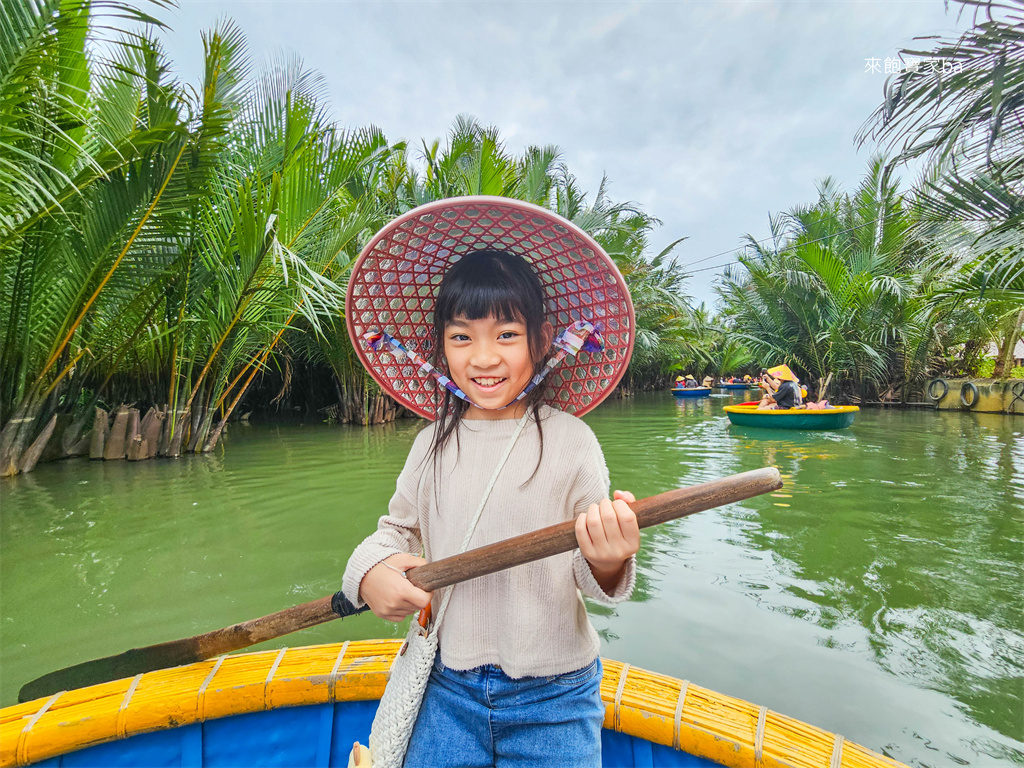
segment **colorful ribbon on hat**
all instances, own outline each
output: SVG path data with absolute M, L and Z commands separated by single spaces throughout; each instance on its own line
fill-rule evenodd
M 511 402 L 497 410 L 507 408 L 526 397 L 567 355 L 576 355 L 582 350 L 591 353 L 603 350 L 603 339 L 594 324 L 580 319 L 561 331 L 551 344 L 558 350 L 548 361 L 542 370 L 535 375 L 520 394 Z M 451 379 L 414 351 L 408 349 L 397 339 L 383 331 L 375 330 L 363 334 L 363 338 L 372 350 L 379 351 L 383 343 L 389 345 L 399 357 L 403 356 L 418 366 L 421 372 L 432 377 L 442 386 L 454 395 L 470 404 L 475 405 L 469 398 Z

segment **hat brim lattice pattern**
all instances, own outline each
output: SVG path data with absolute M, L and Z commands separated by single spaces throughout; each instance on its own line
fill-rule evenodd
M 580 319 L 593 323 L 602 337 L 602 351 L 581 353 L 562 362 L 545 381 L 546 403 L 579 416 L 597 406 L 614 388 L 624 373 L 632 351 L 635 334 L 633 306 L 625 283 L 614 263 L 588 234 L 555 213 L 531 204 L 499 197 L 479 196 L 447 199 L 417 207 L 392 221 L 372 238 L 353 267 L 346 298 L 346 320 L 350 338 L 359 358 L 376 382 L 402 405 L 427 419 L 435 419 L 444 394 L 433 378 L 389 348 L 370 349 L 363 338 L 365 333 L 386 332 L 426 359 L 431 359 L 433 310 L 437 289 L 449 267 L 468 253 L 488 247 L 515 253 L 528 260 L 540 279 L 547 298 L 546 317 L 557 333 Z

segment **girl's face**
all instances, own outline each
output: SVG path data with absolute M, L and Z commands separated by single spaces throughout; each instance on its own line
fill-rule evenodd
M 505 321 L 490 317 L 473 320 L 457 317 L 445 326 L 444 341 L 444 352 L 450 376 L 475 405 L 470 405 L 463 417 L 477 419 L 519 418 L 526 409 L 525 401 L 508 410 L 496 410 L 511 403 L 525 388 L 534 374 L 534 361 L 530 353 L 526 324 L 518 321 Z M 550 340 L 550 325 L 545 322 L 545 335 Z

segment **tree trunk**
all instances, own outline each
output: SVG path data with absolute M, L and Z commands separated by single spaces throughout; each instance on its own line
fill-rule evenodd
M 50 419 L 40 434 L 23 454 L 19 467 L 21 473 L 26 473 L 32 471 L 53 433 L 55 428 L 57 417 L 55 413 Z
M 204 418 L 200 425 L 197 437 L 192 448 L 193 452 L 206 452 L 205 447 L 208 440 L 216 413 L 216 409 L 211 406 L 207 406 Z
M 140 428 L 141 423 L 139 410 L 135 408 L 130 408 L 129 413 L 125 444 L 126 448 L 126 458 L 130 461 L 135 461 L 146 458 L 145 456 L 140 453 L 143 449 L 143 440 Z
M 103 458 L 104 450 L 108 432 L 108 415 L 106 411 L 96 406 L 95 412 L 94 425 L 91 435 L 89 455 L 90 459 L 96 460 Z
M 162 429 L 157 449 L 157 455 L 162 456 L 166 456 L 169 449 L 170 441 L 170 435 L 175 414 L 170 409 L 169 404 L 165 404 L 163 410 L 164 417 L 162 421 Z
M 138 409 L 134 408 L 129 408 L 128 415 L 128 422 L 126 430 L 126 446 L 130 445 L 131 441 L 137 437 L 141 437 L 140 430 L 140 414 Z
M 210 427 L 206 417 L 206 409 L 201 406 L 196 406 L 192 414 L 191 433 L 190 439 L 187 448 L 187 452 L 191 453 L 195 453 L 201 437 L 205 431 Z M 204 431 L 203 427 L 207 428 Z
M 38 413 L 38 407 L 33 407 L 26 399 L 14 412 L 12 418 L 8 421 L 0 435 L 0 477 L 9 477 L 17 474 L 21 456 L 30 437 L 32 425 Z
M 61 435 L 61 445 L 63 456 L 68 457 L 86 455 L 89 451 L 91 434 L 86 431 L 87 413 L 70 423 Z
M 1024 323 L 1024 308 L 1018 314 L 1013 325 L 1011 327 L 1005 340 L 1005 347 L 999 350 L 993 374 L 994 378 L 1002 378 L 1009 375 L 1009 371 L 1013 368 L 1013 355 L 1017 339 L 1020 334 L 1022 326 Z
M 91 431 L 82 436 L 78 443 L 74 444 L 66 453 L 66 457 L 73 457 L 88 456 L 91 444 Z
M 166 453 L 168 457 L 177 458 L 181 453 L 181 447 L 184 437 L 185 428 L 189 422 L 189 411 L 177 411 L 174 413 L 181 414 L 172 420 L 173 433 L 170 437 Z
M 113 424 L 107 437 L 103 453 L 104 460 L 123 460 L 126 456 L 126 441 L 129 416 L 129 409 L 124 405 L 120 405 L 115 415 Z
M 212 451 L 216 445 L 226 425 L 226 418 L 222 418 L 217 425 L 211 432 L 202 449 L 204 453 Z
M 56 424 L 53 432 L 45 448 L 39 457 L 37 462 L 49 462 L 65 458 L 66 452 L 63 447 L 63 435 L 70 429 L 74 427 L 70 414 L 56 414 Z
M 140 458 L 152 458 L 155 454 L 159 444 L 161 429 L 163 422 L 163 414 L 155 408 L 151 407 L 144 416 L 140 424 L 140 435 L 142 439 L 146 444 L 146 455 Z
M 127 457 L 127 461 L 137 461 L 147 459 L 148 447 L 147 441 L 140 435 L 135 435 L 128 444 Z

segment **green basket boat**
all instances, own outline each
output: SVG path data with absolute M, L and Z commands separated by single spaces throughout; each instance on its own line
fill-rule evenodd
M 758 409 L 756 404 L 727 405 L 724 409 L 731 423 L 740 426 L 759 427 L 771 429 L 834 430 L 847 428 L 852 425 L 856 414 L 859 410 L 859 406 L 840 406 L 819 410 L 793 409 L 778 410 Z

